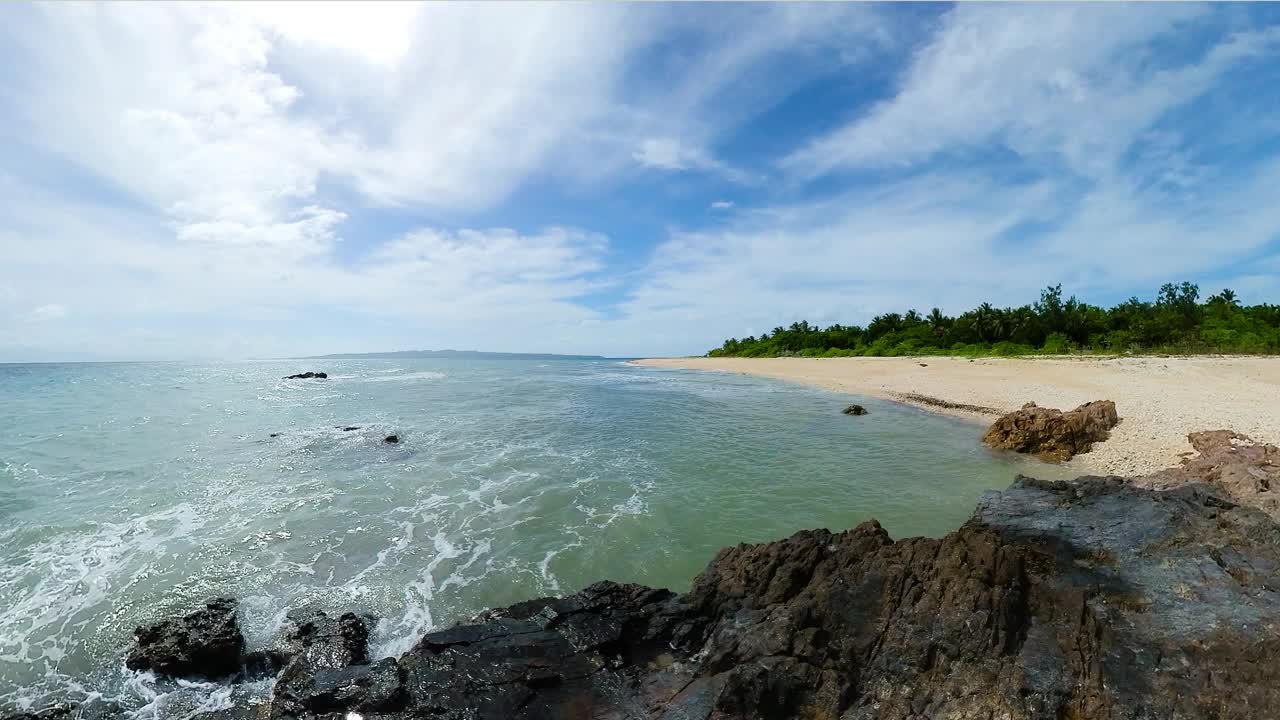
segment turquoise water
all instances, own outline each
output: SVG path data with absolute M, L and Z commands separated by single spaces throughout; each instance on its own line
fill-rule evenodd
M 981 490 L 1008 485 L 1017 471 L 1045 475 L 1050 468 L 981 448 L 978 426 L 892 403 L 739 376 L 637 367 L 613 361 L 370 360 L 297 362 L 0 365 L 0 404 L 6 411 L 0 442 L 0 708 L 99 693 L 147 716 L 178 717 L 187 706 L 165 701 L 172 686 L 122 668 L 133 626 L 189 608 L 213 594 L 238 596 L 249 644 L 264 642 L 281 624 L 285 610 L 308 603 L 367 610 L 382 618 L 374 638 L 379 655 L 403 651 L 426 629 L 465 618 L 486 607 L 577 589 L 601 577 L 684 589 L 721 546 L 779 538 L 805 527 L 847 528 L 874 516 L 895 536 L 944 534 L 966 520 Z M 225 701 L 226 689 L 211 685 L 183 690 L 208 705 Z M 328 381 L 283 381 L 281 375 L 307 369 L 328 370 Z M 872 413 L 855 419 L 838 412 L 854 398 Z M 381 442 L 394 431 L 402 444 Z

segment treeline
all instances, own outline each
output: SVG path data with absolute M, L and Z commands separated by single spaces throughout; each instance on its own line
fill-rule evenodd
M 1045 289 L 1036 303 L 1014 308 L 996 308 L 987 303 L 953 318 L 935 308 L 925 316 L 914 310 L 877 316 L 866 327 L 835 325 L 823 329 L 802 321 L 755 337 L 727 340 L 722 347 L 709 351 L 708 356 L 766 357 L 796 355 L 816 357 L 930 355 L 994 355 L 1059 354 L 1077 352 L 1102 353 L 1280 353 L 1280 305 L 1241 306 L 1235 293 L 1228 288 L 1200 302 L 1199 286 L 1188 282 L 1163 284 L 1154 302 L 1146 302 L 1134 297 L 1109 309 L 1085 303 L 1072 296 L 1064 300 L 1060 284 Z

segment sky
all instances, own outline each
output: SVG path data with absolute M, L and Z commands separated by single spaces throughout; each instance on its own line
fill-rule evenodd
M 862 324 L 881 312 L 1027 304 L 1049 283 L 1099 305 L 1153 295 L 1162 282 L 1191 280 L 1210 290 L 1231 286 L 1244 302 L 1280 302 L 1280 10 L 1269 4 L 443 4 L 0 4 L 0 361 L 225 358 L 443 348 L 638 356 L 702 353 L 724 341 L 796 322 Z

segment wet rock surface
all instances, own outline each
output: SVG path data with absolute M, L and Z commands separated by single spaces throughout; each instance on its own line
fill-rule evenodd
M 602 581 L 568 597 L 537 599 L 486 612 L 466 623 L 428 634 L 400 658 L 368 658 L 369 619 L 353 614 L 295 613 L 292 628 L 273 649 L 283 663 L 270 704 L 232 707 L 201 718 L 324 717 L 482 719 L 492 718 L 713 719 L 832 718 L 840 720 L 1005 719 L 1013 720 L 1280 717 L 1280 525 L 1266 511 L 1269 498 L 1241 495 L 1233 481 L 1275 471 L 1276 447 L 1252 445 L 1229 433 L 1200 436 L 1201 455 L 1161 477 L 1167 488 L 1141 487 L 1152 478 L 1087 477 L 1065 483 L 1020 478 L 1007 490 L 985 494 L 968 524 L 943 538 L 892 540 L 874 520 L 842 533 L 808 529 L 781 541 L 723 549 L 685 594 Z
M 179 618 L 171 619 L 149 626 L 140 627 L 135 630 L 135 644 L 126 659 L 126 667 L 135 670 L 151 670 L 161 675 L 217 678 L 239 673 L 244 646 L 244 639 L 239 626 L 236 612 L 238 605 L 235 599 L 219 598 L 209 601 L 204 607 Z
M 308 371 L 306 372 L 285 376 L 284 379 L 327 379 L 327 372 L 320 372 Z
M 846 415 L 859 416 L 868 414 L 868 411 L 862 406 L 858 404 L 850 404 L 841 412 Z
M 995 421 L 983 437 L 983 442 L 991 447 L 1036 455 L 1045 460 L 1062 462 L 1078 454 L 1088 452 L 1094 443 L 1108 440 L 1110 430 L 1120 421 L 1113 401 L 1103 400 L 1086 403 L 1068 412 L 1038 406 L 1029 402 L 1019 410 L 1004 415 Z

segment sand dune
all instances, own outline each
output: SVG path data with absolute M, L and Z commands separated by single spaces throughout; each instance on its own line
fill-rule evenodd
M 1032 400 L 1041 406 L 1068 409 L 1089 400 L 1112 399 L 1123 419 L 1109 440 L 1069 463 L 1087 473 L 1143 474 L 1174 465 L 1192 449 L 1185 436 L 1197 430 L 1230 429 L 1264 442 L 1280 443 L 1280 358 L 1234 357 L 1196 357 L 981 359 L 925 357 L 921 358 L 843 358 L 821 359 L 668 358 L 637 361 L 645 365 L 738 373 L 789 380 L 838 391 L 896 399 L 936 411 L 986 421 L 992 417 L 988 412 L 935 406 L 907 396 L 918 395 L 951 403 L 983 407 L 1005 412 Z

